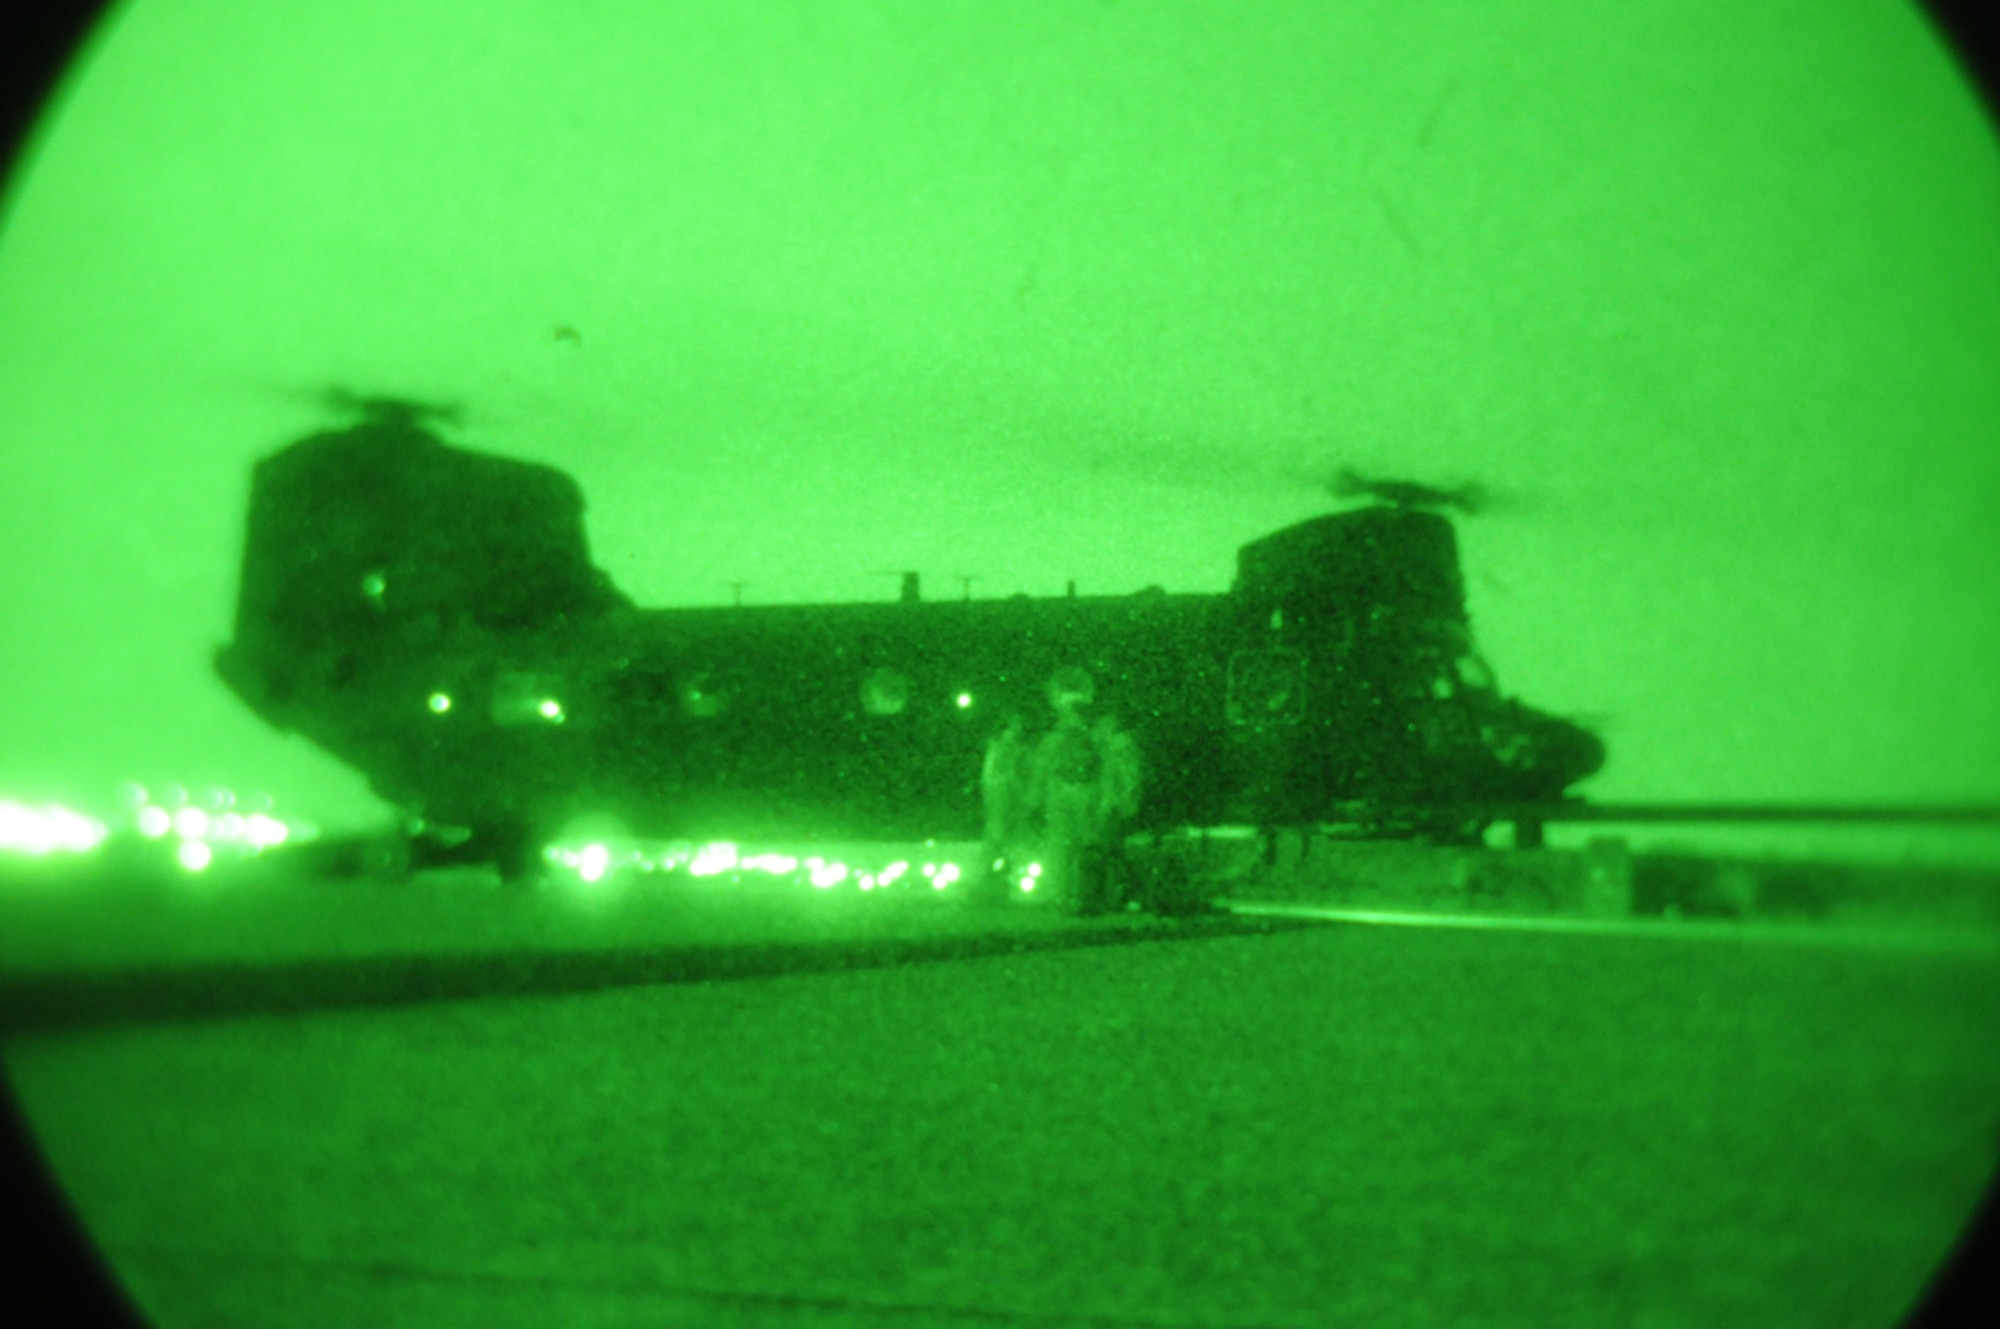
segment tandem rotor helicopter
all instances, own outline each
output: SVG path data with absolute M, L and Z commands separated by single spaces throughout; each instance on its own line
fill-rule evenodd
M 589 558 L 581 488 L 561 470 L 448 445 L 435 428 L 452 413 L 405 400 L 341 395 L 352 423 L 305 437 L 255 465 L 233 637 L 214 658 L 220 677 L 256 714 L 350 764 L 415 825 L 450 830 L 457 858 L 491 861 L 508 877 L 531 872 L 545 843 L 573 816 L 612 816 L 640 835 L 679 839 L 977 840 L 981 829 L 977 779 L 985 745 L 1010 713 L 1046 723 L 1050 679 L 1084 670 L 1099 709 L 1114 710 L 1145 754 L 1146 796 L 1134 830 L 1344 823 L 1381 835 L 1475 838 L 1501 807 L 1553 804 L 1605 762 L 1605 745 L 1587 728 L 1504 696 L 1472 643 L 1450 510 L 1476 512 L 1484 495 L 1340 473 L 1332 493 L 1358 503 L 1242 545 L 1228 593 L 924 600 L 914 573 L 896 602 L 649 609 L 636 607 Z M 1517 842 L 1534 843 L 1540 824 L 1517 822 Z

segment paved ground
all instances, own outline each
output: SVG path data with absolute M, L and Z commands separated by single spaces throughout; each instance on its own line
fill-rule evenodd
M 71 1194 L 136 1294 L 161 1325 L 1153 1324 L 1886 1325 L 1908 1307 L 1992 1176 L 2000 1133 L 2000 961 L 1991 947 L 1801 943 L 1780 933 L 1574 932 L 1322 923 L 1252 936 L 1105 925 L 1071 949 L 1045 914 L 997 923 L 930 910 L 927 923 L 823 914 L 807 930 L 851 959 L 815 972 L 688 970 L 640 985 L 557 992 L 504 985 L 483 997 L 398 1005 L 310 1002 L 284 1012 L 176 1021 L 16 1022 L 5 1056 L 14 1086 Z M 903 941 L 932 929 L 1043 938 L 1019 949 L 864 957 L 870 928 Z M 488 920 L 501 945 L 468 956 L 513 954 L 522 933 Z M 279 968 L 308 957 L 276 943 L 256 950 Z M 383 926 L 412 944 L 434 924 Z

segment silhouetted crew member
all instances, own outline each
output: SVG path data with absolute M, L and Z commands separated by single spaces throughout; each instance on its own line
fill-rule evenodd
M 1143 762 L 1136 740 L 1122 728 L 1115 714 L 1108 713 L 1100 717 L 1093 728 L 1093 738 L 1098 748 L 1103 767 L 1100 807 L 1100 818 L 1106 835 L 1122 835 L 1126 827 L 1140 810 L 1143 780 Z
M 1122 847 L 1129 827 L 1141 808 L 1143 777 L 1142 757 L 1136 740 L 1121 727 L 1115 714 L 1105 713 L 1092 728 L 1092 738 L 1098 750 L 1101 764 L 1094 845 L 1099 861 L 1105 905 L 1116 905 L 1130 883 L 1130 875 Z
M 1082 715 L 1080 700 L 1058 693 L 1056 726 L 1037 746 L 1034 767 L 1034 786 L 1044 822 L 1044 879 L 1062 907 L 1071 912 L 1092 913 L 1102 910 L 1101 833 L 1102 755 Z
M 981 881 L 989 894 L 1004 893 L 1010 888 L 1012 854 L 1022 838 L 1029 797 L 1028 747 L 1022 716 L 1013 713 L 1001 731 L 987 742 L 981 773 L 981 792 L 985 823 L 982 851 L 983 865 Z

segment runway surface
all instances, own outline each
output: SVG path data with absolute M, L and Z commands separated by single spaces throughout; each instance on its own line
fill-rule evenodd
M 66 1187 L 139 1301 L 164 1325 L 1888 1325 L 1909 1308 L 1980 1197 L 2000 1145 L 2000 959 L 1990 946 L 1813 944 L 1663 925 L 1587 929 L 1386 925 L 1380 918 L 1071 921 L 910 896 L 901 901 L 684 893 L 599 900 L 502 895 L 469 878 L 423 878 L 398 897 L 378 883 L 291 883 L 258 898 L 149 899 L 155 922 L 50 950 L 81 906 L 14 911 L 43 929 L 5 957 L 13 1086 Z M 640 963 L 602 984 L 474 979 L 393 1000 L 286 997 L 285 975 L 452 962 L 455 974 Z M 202 975 L 208 990 L 251 995 L 175 1008 L 35 1004 L 62 976 Z

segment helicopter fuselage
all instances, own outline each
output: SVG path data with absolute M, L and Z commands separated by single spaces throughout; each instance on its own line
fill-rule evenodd
M 465 828 L 497 858 L 519 857 L 576 815 L 610 815 L 640 834 L 678 838 L 972 839 L 979 836 L 981 753 L 1011 714 L 1033 731 L 1052 722 L 1049 687 L 1058 670 L 1086 677 L 1096 713 L 1115 712 L 1145 761 L 1140 829 L 1369 819 L 1385 827 L 1424 826 L 1426 809 L 1553 799 L 1603 764 L 1604 746 L 1586 729 L 1501 696 L 1471 645 L 1452 525 L 1442 514 L 1381 505 L 1317 517 L 1243 547 L 1229 593 L 943 600 L 874 603 L 638 609 L 588 562 L 577 486 L 556 470 L 448 446 L 413 421 L 379 421 L 307 439 L 258 464 L 234 640 L 217 654 L 220 673 L 253 710 L 363 771 L 381 797 L 427 823 Z

